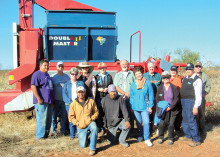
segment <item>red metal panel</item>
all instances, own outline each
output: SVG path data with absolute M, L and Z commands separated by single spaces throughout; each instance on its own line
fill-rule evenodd
M 33 26 L 33 7 L 32 0 L 19 0 L 19 24 L 21 29 L 28 28 L 32 28 Z
M 19 52 L 20 52 L 19 56 L 20 62 L 20 66 L 17 68 L 9 72 L 9 78 L 11 74 L 12 77 L 13 75 L 12 79 L 8 80 L 10 85 L 21 80 L 26 77 L 30 75 L 35 71 L 37 64 L 38 51 L 43 51 L 39 49 L 42 41 L 39 40 L 40 35 L 38 31 L 22 31 L 20 32 L 19 41 L 20 48 Z
M 47 10 L 67 10 L 71 9 L 78 10 L 85 10 L 100 11 L 104 11 L 102 10 L 97 8 L 91 7 L 93 6 L 86 5 L 82 3 L 77 2 L 72 0 L 35 0 L 35 3 L 42 7 L 43 8 Z

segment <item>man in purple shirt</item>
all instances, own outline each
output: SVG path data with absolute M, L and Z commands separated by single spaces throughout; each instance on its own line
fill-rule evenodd
M 31 81 L 31 88 L 33 92 L 33 103 L 35 104 L 36 120 L 36 139 L 40 139 L 47 138 L 49 134 L 51 124 L 52 114 L 52 103 L 54 100 L 54 94 L 52 82 L 51 78 L 47 72 L 48 72 L 49 68 L 49 62 L 46 60 L 41 60 L 40 63 L 40 70 L 36 71 L 32 76 Z

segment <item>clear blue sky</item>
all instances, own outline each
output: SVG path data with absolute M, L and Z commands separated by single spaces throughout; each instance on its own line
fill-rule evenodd
M 204 63 L 208 60 L 213 61 L 216 65 L 220 65 L 220 0 L 134 0 L 79 0 L 77 1 L 106 11 L 113 11 L 117 12 L 118 39 L 119 43 L 117 50 L 117 55 L 119 59 L 129 59 L 130 43 L 130 35 L 139 30 L 142 32 L 142 61 L 147 59 L 149 56 L 158 57 L 164 57 L 164 52 L 171 53 L 171 59 L 174 58 L 173 51 L 179 48 L 188 48 L 196 52 L 200 52 L 202 62 Z M 12 42 L 12 22 L 18 22 L 18 1 L 12 0 L 1 1 L 0 13 L 1 17 L 0 24 L 1 31 L 0 32 L 1 37 L 0 38 L 0 65 L 1 69 L 13 69 Z M 43 27 L 46 23 L 46 16 L 43 9 L 35 5 L 34 27 Z M 133 61 L 138 61 L 138 46 L 133 46 Z M 134 36 L 134 45 L 138 44 L 138 38 Z

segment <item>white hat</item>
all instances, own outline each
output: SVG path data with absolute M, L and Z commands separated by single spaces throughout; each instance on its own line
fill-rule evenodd
M 164 71 L 163 73 L 162 71 L 162 76 L 171 76 L 170 72 L 168 71 Z
M 64 67 L 64 63 L 61 61 L 60 60 L 57 64 L 57 68 L 59 65 L 63 65 Z
M 84 91 L 85 93 L 85 87 L 81 86 L 78 86 L 77 89 L 77 91 Z

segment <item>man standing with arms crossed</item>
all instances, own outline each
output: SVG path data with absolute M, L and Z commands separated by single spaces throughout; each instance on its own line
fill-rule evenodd
M 60 60 L 57 64 L 57 72 L 56 74 L 52 76 L 52 80 L 54 88 L 55 95 L 54 106 L 52 116 L 52 134 L 50 135 L 54 135 L 56 133 L 57 129 L 57 118 L 59 111 L 60 113 L 61 119 L 61 123 L 60 134 L 63 135 L 65 134 L 66 130 L 66 126 L 65 124 L 67 116 L 65 106 L 65 104 L 63 100 L 62 92 L 62 88 L 63 88 L 65 83 L 69 80 L 70 80 L 69 76 L 67 74 L 63 73 L 64 67 L 64 63 L 61 61 Z
M 130 97 L 130 88 L 131 84 L 135 81 L 135 78 L 133 72 L 128 70 L 128 61 L 126 60 L 121 60 L 120 64 L 122 71 L 121 71 L 115 75 L 114 80 L 114 84 L 119 95 L 123 95 L 123 96 L 125 100 L 127 109 L 129 114 L 130 120 L 131 129 L 130 130 L 130 136 L 134 136 L 134 113 L 132 111 L 129 99 Z
M 33 103 L 35 104 L 36 120 L 36 139 L 43 139 L 48 137 L 50 129 L 52 116 L 52 104 L 54 100 L 54 94 L 52 82 L 51 78 L 48 73 L 49 67 L 49 62 L 46 60 L 41 60 L 40 63 L 40 70 L 36 71 L 32 76 L 31 81 L 31 88 L 33 92 L 34 97 L 33 98 Z

